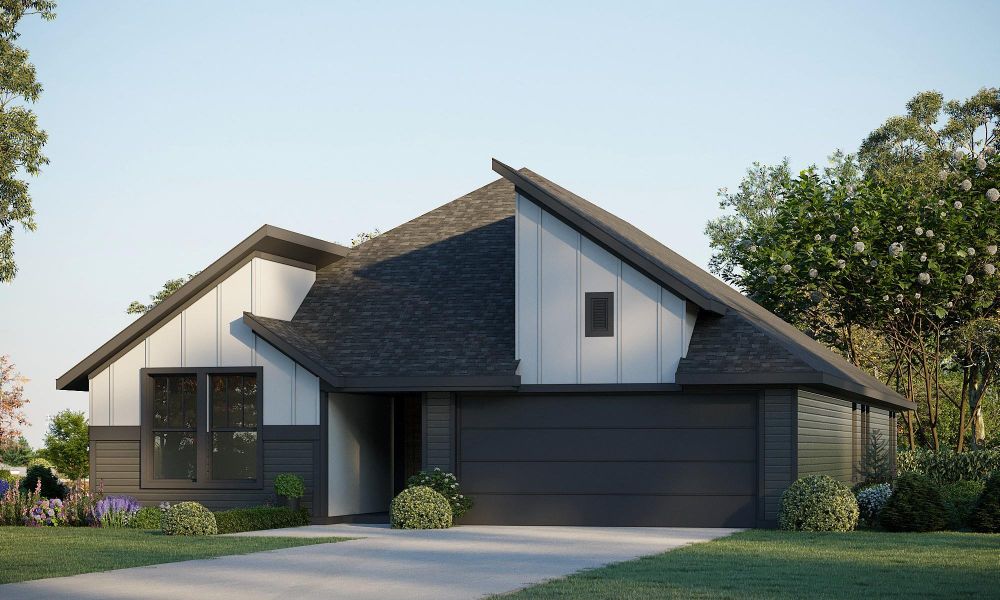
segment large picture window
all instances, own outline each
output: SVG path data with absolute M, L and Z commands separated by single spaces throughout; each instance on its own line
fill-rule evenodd
M 261 384 L 262 369 L 258 367 L 236 368 L 219 368 L 181 370 L 163 369 L 143 369 L 141 460 L 141 486 L 154 488 L 177 487 L 260 487 L 262 483 L 261 462 L 262 441 L 260 436 Z

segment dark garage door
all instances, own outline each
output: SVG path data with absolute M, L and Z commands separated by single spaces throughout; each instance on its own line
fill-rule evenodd
M 458 474 L 464 490 L 475 499 L 475 507 L 462 522 L 485 524 L 641 526 L 753 526 L 755 521 L 756 459 L 756 413 L 754 396 L 698 395 L 620 395 L 466 395 L 459 400 Z

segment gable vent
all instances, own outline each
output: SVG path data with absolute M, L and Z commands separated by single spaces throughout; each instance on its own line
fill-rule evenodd
M 585 337 L 613 337 L 614 331 L 613 292 L 587 292 L 585 296 Z

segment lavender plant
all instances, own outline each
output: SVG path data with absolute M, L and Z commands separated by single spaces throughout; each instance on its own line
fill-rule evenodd
M 127 527 L 130 520 L 139 510 L 140 506 L 135 498 L 127 496 L 112 496 L 98 500 L 94 507 L 94 520 L 102 527 L 107 527 L 118 528 Z

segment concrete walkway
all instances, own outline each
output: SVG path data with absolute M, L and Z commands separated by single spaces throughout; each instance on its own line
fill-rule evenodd
M 465 526 L 435 531 L 399 531 L 382 526 L 331 525 L 238 534 L 247 535 L 360 537 L 364 539 L 255 553 L 48 579 L 0 586 L 0 597 L 4 600 L 68 598 L 85 599 L 147 598 L 151 599 L 208 598 L 223 600 L 334 598 L 367 599 L 469 599 L 512 590 L 583 569 L 666 551 L 687 544 L 711 540 L 732 533 L 733 529 L 533 527 Z

